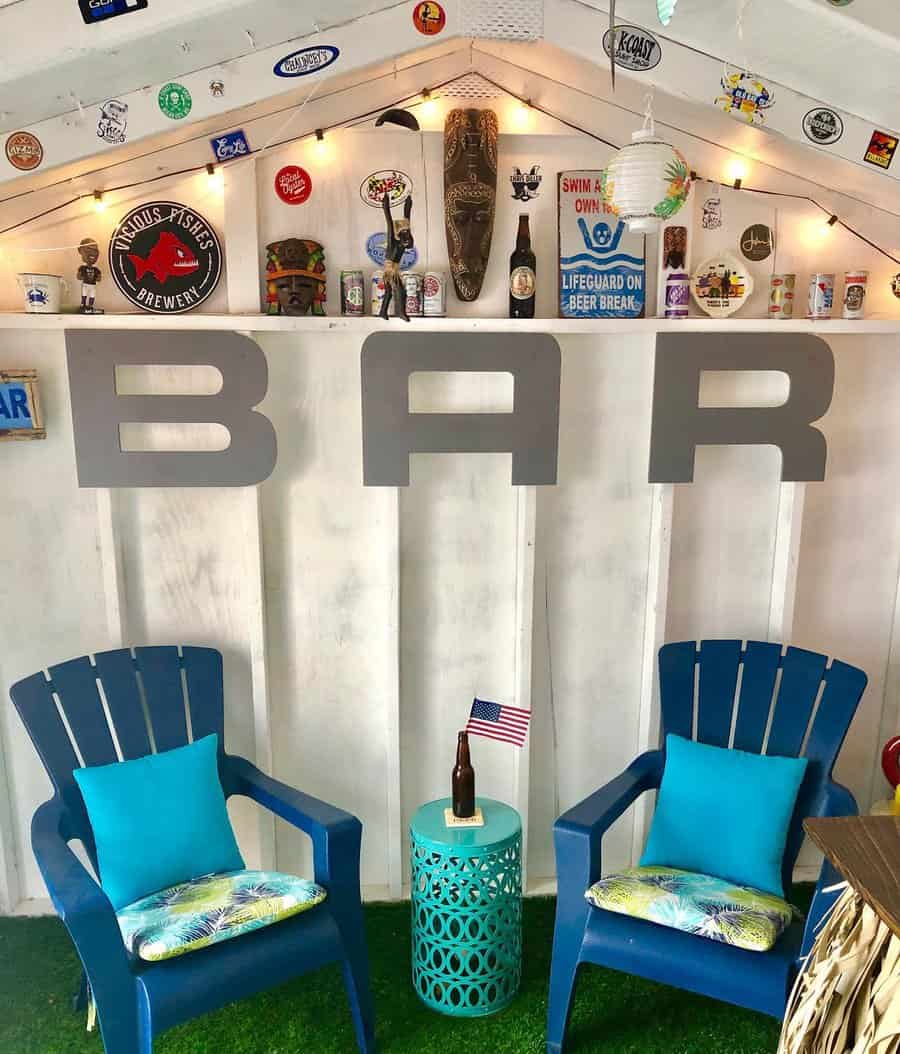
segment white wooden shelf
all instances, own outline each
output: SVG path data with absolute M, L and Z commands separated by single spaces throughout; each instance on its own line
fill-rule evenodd
M 679 320 L 653 318 L 581 320 L 550 318 L 515 320 L 504 318 L 415 318 L 408 326 L 393 318 L 387 323 L 376 317 L 292 317 L 257 314 L 207 314 L 159 315 L 147 313 L 93 315 L 69 314 L 29 314 L 22 312 L 0 312 L 0 330 L 130 329 L 201 330 L 239 330 L 262 332 L 340 333 L 366 335 L 386 328 L 457 332 L 549 332 L 562 334 L 650 334 L 661 332 L 776 332 L 787 333 L 810 332 L 822 335 L 900 335 L 900 318 L 812 321 L 804 319 L 777 321 L 765 318 L 715 319 L 698 317 Z

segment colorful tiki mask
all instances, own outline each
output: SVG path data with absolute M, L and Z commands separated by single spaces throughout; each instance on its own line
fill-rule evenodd
M 267 245 L 266 279 L 267 283 L 267 313 L 299 316 L 311 314 L 321 316 L 325 314 L 326 280 L 324 249 L 320 243 L 308 239 L 289 238 Z
M 492 110 L 456 109 L 448 114 L 445 125 L 444 155 L 445 177 L 445 221 L 451 272 L 458 297 L 464 301 L 474 301 L 480 294 L 490 254 L 496 204 L 498 123 L 496 115 Z

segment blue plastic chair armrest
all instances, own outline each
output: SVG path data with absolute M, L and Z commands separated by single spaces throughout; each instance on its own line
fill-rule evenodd
M 248 797 L 310 836 L 313 845 L 315 880 L 333 892 L 335 885 L 344 886 L 358 898 L 360 855 L 362 824 L 355 816 L 266 775 L 250 762 L 242 757 L 229 755 L 224 758 L 226 794 L 233 793 Z

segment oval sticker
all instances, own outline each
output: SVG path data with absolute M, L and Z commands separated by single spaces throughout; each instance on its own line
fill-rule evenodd
M 385 232 L 375 232 L 366 239 L 366 253 L 374 263 L 380 267 L 384 266 L 386 259 L 386 249 L 387 237 Z M 414 246 L 403 254 L 400 264 L 401 270 L 408 270 L 416 266 L 420 255 Z
M 338 58 L 340 53 L 337 47 L 330 45 L 321 45 L 301 49 L 282 58 L 274 65 L 273 71 L 276 76 L 289 78 L 303 76 L 318 72 L 335 62 Z
M 614 30 L 607 30 L 603 38 L 603 47 L 607 56 L 611 56 L 611 42 L 613 31 L 615 35 L 615 59 L 616 65 L 629 70 L 643 72 L 654 68 L 661 60 L 661 45 L 651 33 L 641 28 L 629 25 L 617 25 Z
M 301 167 L 296 165 L 288 165 L 280 169 L 276 174 L 274 184 L 276 193 L 281 200 L 287 204 L 298 205 L 305 203 L 312 194 L 312 181 L 309 173 Z
M 373 173 L 364 179 L 360 187 L 360 195 L 363 202 L 368 205 L 375 208 L 381 208 L 384 196 L 387 192 L 391 207 L 402 204 L 411 196 L 413 187 L 411 178 L 403 172 L 395 170 L 382 170 Z

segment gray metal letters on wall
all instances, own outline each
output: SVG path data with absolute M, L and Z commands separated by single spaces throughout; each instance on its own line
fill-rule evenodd
M 772 444 L 782 449 L 782 481 L 822 481 L 825 477 L 827 447 L 824 435 L 811 425 L 827 412 L 834 392 L 834 356 L 825 341 L 811 334 L 680 334 L 659 334 L 656 347 L 653 416 L 649 476 L 650 483 L 693 482 L 695 449 L 699 445 Z M 778 371 L 789 375 L 789 397 L 783 405 L 772 407 L 699 408 L 700 380 L 702 371 Z
M 364 485 L 371 486 L 409 486 L 409 453 L 420 452 L 512 452 L 512 485 L 556 484 L 557 479 L 561 354 L 555 338 L 542 334 L 441 334 L 430 332 L 391 331 L 369 335 L 362 348 L 362 412 Z M 418 371 L 438 372 L 507 372 L 514 376 L 514 400 L 512 413 L 409 413 L 409 376 Z
M 251 409 L 262 401 L 267 391 L 268 371 L 265 355 L 256 343 L 244 335 L 226 332 L 108 331 L 66 331 L 66 343 L 79 485 L 83 487 L 188 486 L 244 486 L 259 483 L 271 474 L 277 458 L 276 434 L 270 420 Z M 207 452 L 125 452 L 121 450 L 119 425 L 132 422 L 155 423 L 218 423 L 229 429 L 231 440 L 227 450 Z M 117 395 L 115 367 L 127 365 L 164 365 L 214 366 L 223 376 L 222 390 L 214 395 Z

